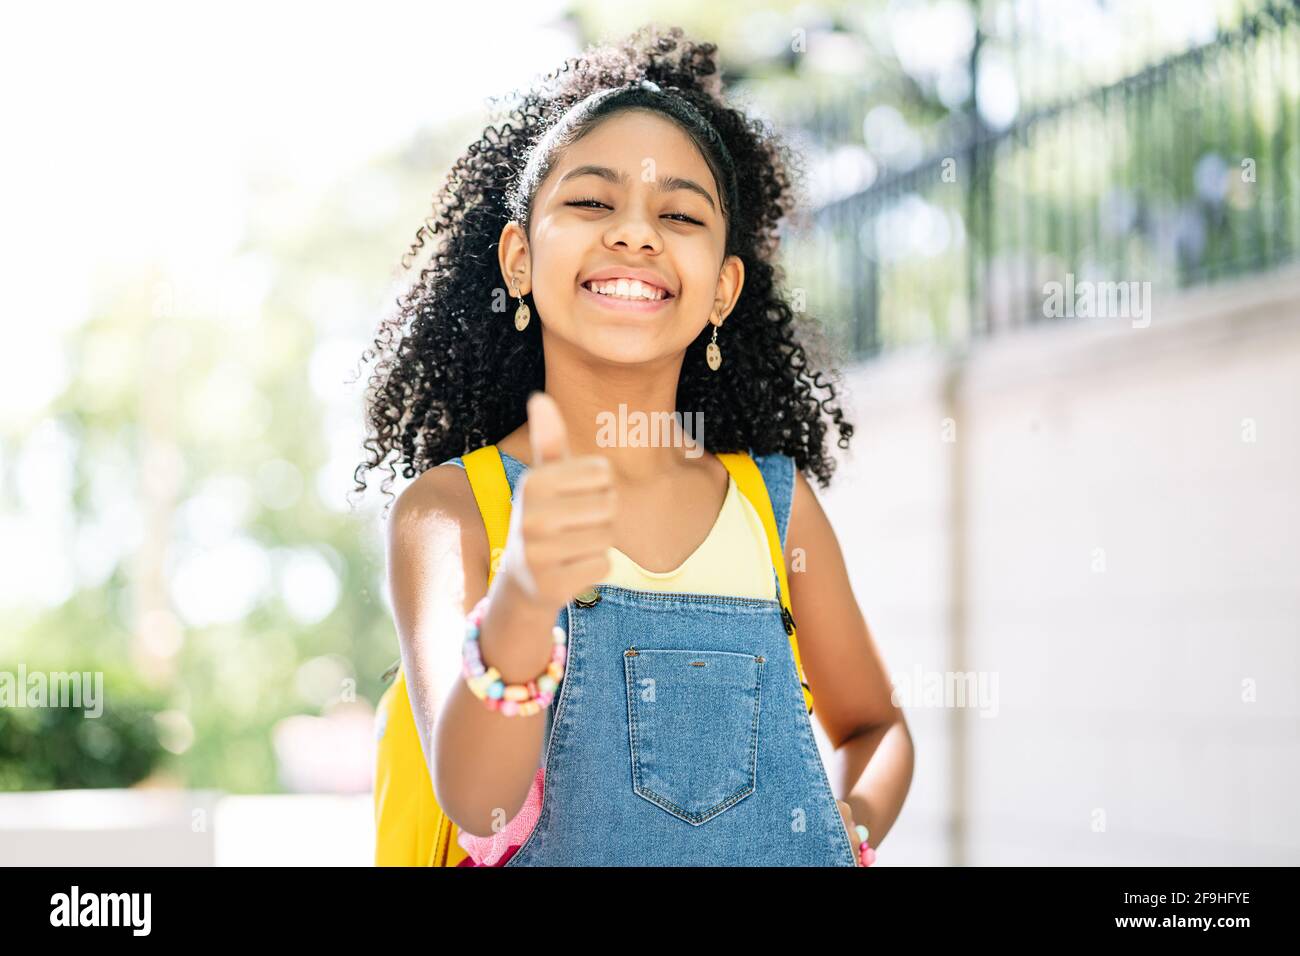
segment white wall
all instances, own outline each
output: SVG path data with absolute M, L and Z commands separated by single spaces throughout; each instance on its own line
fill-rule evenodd
M 896 356 L 848 372 L 846 408 L 858 431 L 832 488 L 820 493 L 844 548 L 860 605 L 894 675 L 912 677 L 915 669 L 980 672 L 997 680 L 996 709 L 910 706 L 905 709 L 918 751 L 915 780 L 902 816 L 882 847 L 881 863 L 1074 864 L 1300 863 L 1300 704 L 1300 272 L 1292 271 L 1188 294 L 1155 296 L 1149 328 L 1134 328 L 1127 319 L 1086 319 L 1043 325 L 976 345 L 966 357 Z M 955 422 L 956 442 L 943 441 L 942 422 Z M 1255 702 L 1243 700 L 1246 681 L 1254 681 Z M 1252 420 L 1256 440 L 1242 439 Z

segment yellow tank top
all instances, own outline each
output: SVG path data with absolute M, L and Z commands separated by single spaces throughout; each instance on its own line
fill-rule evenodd
M 708 536 L 680 566 L 671 571 L 657 572 L 642 567 L 617 548 L 608 548 L 611 570 L 602 583 L 634 589 L 726 595 L 776 600 L 777 591 L 766 533 L 761 518 L 747 497 L 741 493 L 733 477 L 729 476 L 724 503 Z

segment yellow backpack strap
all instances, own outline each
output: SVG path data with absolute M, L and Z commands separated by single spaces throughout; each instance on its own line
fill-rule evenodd
M 813 697 L 811 689 L 805 678 L 800 658 L 794 621 L 789 602 L 789 593 L 784 555 L 767 487 L 757 464 L 747 452 L 717 453 L 718 457 L 731 474 L 739 489 L 751 502 L 762 520 L 766 533 L 772 562 L 776 570 L 779 583 L 778 599 L 782 608 L 782 618 L 788 634 L 808 713 L 813 712 Z
M 379 867 L 444 865 L 436 861 L 445 858 L 445 849 L 438 846 L 440 820 L 445 818 L 437 804 L 410 702 L 404 674 L 399 667 L 396 679 L 383 694 L 377 707 L 376 722 L 379 729 L 374 780 L 375 846 L 374 863 Z
M 488 577 L 488 586 L 492 582 L 504 550 L 511 512 L 511 491 L 503 460 L 496 445 L 492 444 L 478 449 L 462 457 L 467 475 L 486 528 L 490 551 L 490 563 Z

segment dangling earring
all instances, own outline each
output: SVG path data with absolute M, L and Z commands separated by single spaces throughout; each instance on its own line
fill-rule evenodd
M 522 296 L 520 296 L 517 283 L 513 283 L 514 293 L 519 300 L 519 304 L 515 314 L 514 320 L 515 328 L 521 332 L 526 328 L 530 320 L 531 312 L 528 306 L 524 302 Z
M 722 360 L 720 349 L 717 343 L 717 334 L 718 324 L 713 326 L 712 338 L 707 346 L 706 353 L 706 360 L 711 370 L 715 371 L 720 367 Z

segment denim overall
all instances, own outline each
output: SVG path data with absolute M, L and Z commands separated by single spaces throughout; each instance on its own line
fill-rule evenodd
M 596 584 L 594 601 L 575 599 L 559 612 L 556 623 L 568 630 L 566 673 L 547 715 L 542 809 L 534 830 L 505 866 L 857 866 L 856 860 L 818 751 L 778 600 L 719 595 L 659 592 Z M 786 455 L 753 455 L 767 486 L 784 550 L 794 479 L 793 463 Z M 512 500 L 527 466 L 502 452 Z

